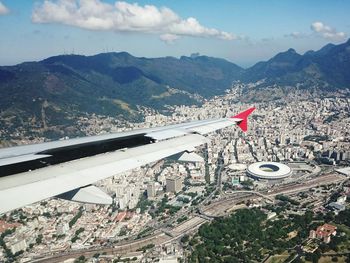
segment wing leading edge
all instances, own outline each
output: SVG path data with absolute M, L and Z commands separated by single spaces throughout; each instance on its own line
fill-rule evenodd
M 230 118 L 226 118 L 173 125 L 166 127 L 147 129 L 130 132 L 127 135 L 140 136 L 153 139 L 151 140 L 145 140 L 146 143 L 138 145 L 132 145 L 133 148 L 124 147 L 102 153 L 73 160 L 43 167 L 38 169 L 0 177 L 0 214 L 40 201 L 53 196 L 61 195 L 74 190 L 84 188 L 98 181 L 115 175 L 179 153 L 188 152 L 193 152 L 197 146 L 204 144 L 207 140 L 203 135 L 232 125 L 236 122 L 243 131 L 247 131 L 247 117 L 256 108 L 252 108 L 248 110 Z M 45 143 L 44 148 L 33 145 L 33 151 L 26 146 L 24 155 L 31 156 L 26 159 L 32 160 L 36 160 L 35 155 L 45 155 L 41 152 L 50 152 L 49 156 L 55 157 L 55 150 L 65 147 L 69 147 L 66 140 L 63 146 L 56 143 L 51 149 L 49 143 Z M 5 164 L 8 158 L 12 159 L 11 165 L 15 164 L 16 159 L 21 160 L 21 156 L 19 152 L 14 152 L 10 149 L 0 150 L 0 158 Z M 78 139 L 74 139 L 74 149 L 78 148 L 82 145 L 86 145 L 87 138 L 82 138 L 84 141 L 79 145 Z M 3 150 L 7 151 L 7 156 L 1 159 L 1 154 Z M 117 134 L 116 138 L 125 138 L 123 134 Z M 109 140 L 115 144 L 110 135 L 107 135 Z M 98 137 L 97 141 L 105 141 Z M 21 149 L 21 146 L 13 148 Z M 40 160 L 43 156 L 36 158 Z M 34 151 L 39 148 L 41 151 Z M 8 155 L 11 151 L 12 156 Z

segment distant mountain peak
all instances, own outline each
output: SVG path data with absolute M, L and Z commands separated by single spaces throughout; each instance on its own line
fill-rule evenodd
M 305 52 L 304 55 L 305 56 L 313 55 L 315 52 L 314 50 L 309 50 Z
M 322 56 L 326 54 L 331 51 L 335 46 L 336 48 L 336 45 L 331 43 L 328 44 L 324 46 L 320 49 L 317 51 L 311 50 L 304 53 L 304 56 Z
M 193 53 L 189 56 L 192 58 L 195 58 L 201 55 L 200 54 L 199 52 L 195 52 L 197 53 Z
M 284 52 L 281 52 L 276 55 L 267 62 L 265 63 L 272 62 L 281 62 L 294 63 L 295 61 L 300 59 L 301 55 L 296 52 L 295 49 L 291 48 Z
M 260 62 L 249 68 L 242 74 L 242 80 L 246 82 L 258 81 L 266 78 L 265 85 L 285 85 L 292 86 L 302 82 L 307 86 L 315 84 L 326 89 L 333 89 L 350 87 L 350 76 L 348 73 L 350 69 L 350 56 L 349 51 L 350 38 L 347 42 L 337 45 L 331 43 L 324 46 L 320 49 L 316 51 L 311 50 L 302 55 L 298 54 L 295 50 L 291 48 L 284 52 L 279 53 L 269 60 L 265 62 Z
M 120 52 L 113 53 L 116 54 L 118 56 L 128 56 L 126 57 L 133 56 L 129 53 L 124 51 Z
M 287 51 L 287 53 L 297 53 L 295 49 L 291 48 L 290 47 Z

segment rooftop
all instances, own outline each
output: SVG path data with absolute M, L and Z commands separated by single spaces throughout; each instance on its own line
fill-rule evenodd
M 254 177 L 256 177 L 260 179 L 266 179 L 270 180 L 277 179 L 281 179 L 287 177 L 291 175 L 292 171 L 290 167 L 284 164 L 276 162 L 257 162 L 248 166 L 247 170 L 248 174 Z

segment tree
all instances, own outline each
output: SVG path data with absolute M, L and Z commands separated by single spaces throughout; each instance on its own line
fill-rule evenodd
M 77 263 L 81 263 L 86 262 L 86 259 L 84 255 L 81 255 L 81 256 L 73 262 Z
M 318 263 L 319 260 L 321 256 L 319 253 L 308 253 L 305 255 L 305 259 L 314 263 Z
M 41 234 L 40 233 L 36 239 L 36 243 L 38 244 L 42 243 L 43 235 Z
M 51 214 L 48 212 L 45 212 L 42 214 L 44 217 L 51 218 Z
M 188 235 L 184 235 L 181 239 L 182 244 L 183 243 L 187 243 L 189 240 L 189 236 Z
M 349 227 L 350 227 L 350 209 L 345 209 L 347 210 L 342 211 L 336 216 L 335 221 L 340 224 L 343 224 Z
M 82 215 L 83 211 L 82 210 L 82 206 L 79 211 L 72 219 L 69 223 L 69 227 L 71 228 L 77 221 Z
M 299 258 L 301 257 L 297 257 L 293 262 L 294 263 L 302 263 L 303 261 Z

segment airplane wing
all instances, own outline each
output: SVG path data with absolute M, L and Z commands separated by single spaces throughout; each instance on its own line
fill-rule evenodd
M 98 204 L 111 204 L 111 197 L 92 184 L 98 181 L 170 156 L 187 154 L 185 158 L 191 158 L 188 154 L 194 151 L 196 147 L 207 142 L 206 134 L 232 125 L 236 123 L 243 131 L 247 131 L 247 118 L 256 108 L 251 108 L 233 117 L 199 121 L 146 129 L 142 129 L 126 132 L 58 141 L 0 149 L 0 214 L 55 196 L 70 200 Z

